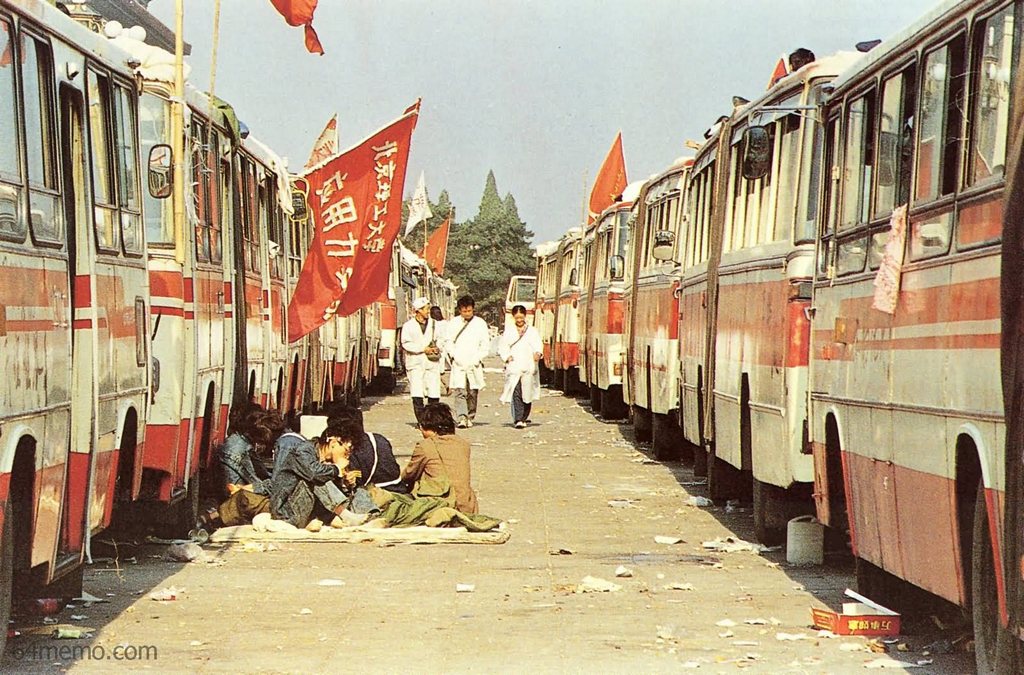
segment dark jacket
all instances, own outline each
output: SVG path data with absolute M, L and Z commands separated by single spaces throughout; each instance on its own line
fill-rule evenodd
M 287 442 L 282 448 L 280 443 L 275 446 L 275 469 L 270 488 L 270 500 L 271 512 L 275 518 L 292 521 L 294 516 L 300 515 L 291 513 L 288 502 L 301 480 L 313 486 L 322 485 L 339 478 L 338 468 L 333 464 L 321 462 L 318 457 L 315 444 L 309 440 L 294 444 Z
M 400 479 L 401 473 L 399 465 L 393 453 L 392 444 L 383 436 L 374 432 L 373 436 L 376 441 L 376 452 L 367 433 L 363 435 L 358 443 L 354 443 L 350 458 L 350 469 L 361 470 L 362 476 L 356 479 L 355 486 L 362 487 L 370 483 L 374 484 L 394 492 L 407 492 L 407 487 Z

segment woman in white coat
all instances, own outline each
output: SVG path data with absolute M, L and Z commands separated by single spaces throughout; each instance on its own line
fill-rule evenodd
M 498 352 L 505 365 L 505 384 L 500 400 L 511 405 L 513 423 L 516 428 L 525 428 L 529 419 L 533 401 L 540 399 L 540 384 L 538 362 L 542 356 L 543 345 L 539 334 L 534 327 L 526 324 L 526 308 L 522 305 L 517 305 L 512 308 L 514 326 L 507 327 L 499 341 Z

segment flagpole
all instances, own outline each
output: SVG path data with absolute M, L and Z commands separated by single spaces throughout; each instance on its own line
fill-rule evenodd
M 210 108 L 209 113 L 212 119 L 214 106 L 213 99 L 215 90 L 216 68 L 219 38 L 219 27 L 221 0 L 215 0 L 214 5 L 213 30 L 211 53 L 211 60 L 209 84 L 209 104 Z
M 184 144 L 183 140 L 184 128 L 184 101 L 185 97 L 183 63 L 184 51 L 183 28 L 183 0 L 175 0 L 175 42 L 174 87 L 172 103 L 172 112 L 171 139 L 173 163 L 173 181 L 172 202 L 173 224 L 176 262 L 183 265 L 185 261 L 184 220 Z

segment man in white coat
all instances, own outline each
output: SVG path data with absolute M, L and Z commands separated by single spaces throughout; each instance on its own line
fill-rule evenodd
M 474 316 L 475 302 L 473 296 L 465 295 L 458 300 L 457 305 L 459 316 L 449 320 L 446 331 L 447 340 L 445 350 L 451 361 L 451 369 L 449 383 L 454 400 L 454 412 L 459 428 L 471 427 L 477 411 L 479 390 L 485 387 L 483 361 L 489 353 L 490 345 L 490 334 L 488 325 L 482 318 Z
M 516 428 L 525 428 L 529 419 L 533 402 L 540 398 L 540 385 L 539 372 L 537 364 L 542 356 L 543 345 L 539 334 L 535 328 L 526 324 L 526 308 L 522 305 L 515 305 L 512 309 L 514 325 L 506 328 L 499 341 L 498 352 L 505 365 L 505 384 L 500 400 L 511 405 L 513 423 Z
M 430 304 L 427 298 L 423 297 L 414 300 L 412 304 L 415 314 L 401 328 L 401 343 L 405 358 L 405 364 L 414 411 L 418 423 L 425 404 L 439 402 L 441 385 L 440 376 L 442 365 L 440 348 L 437 342 L 441 337 L 437 324 L 430 316 Z

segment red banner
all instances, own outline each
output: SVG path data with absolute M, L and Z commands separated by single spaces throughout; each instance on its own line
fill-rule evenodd
M 402 115 L 402 117 L 353 148 L 310 170 L 305 176 L 309 186 L 309 208 L 315 232 L 288 309 L 288 340 L 294 342 L 338 315 L 347 316 L 378 299 L 387 287 L 393 245 L 400 227 L 403 188 L 412 132 L 418 119 L 419 101 Z

